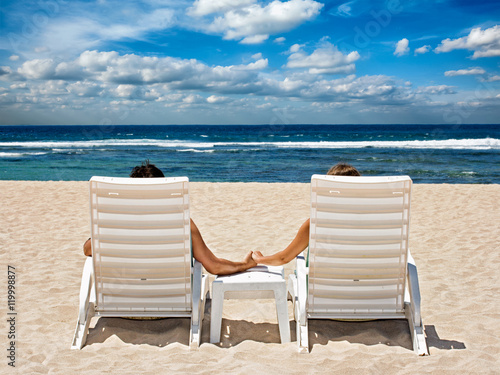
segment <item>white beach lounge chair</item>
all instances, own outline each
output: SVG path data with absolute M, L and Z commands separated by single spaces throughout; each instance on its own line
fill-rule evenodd
M 191 317 L 190 348 L 196 349 L 200 342 L 204 307 L 208 291 L 208 278 L 202 274 L 202 265 L 192 257 L 189 206 L 188 181 L 187 177 L 171 178 L 125 178 L 93 177 L 90 181 L 91 232 L 93 256 L 86 260 L 81 284 L 79 316 L 71 349 L 81 349 L 85 344 L 91 317 Z
M 308 353 L 308 319 L 408 319 L 414 351 L 420 355 L 428 354 L 420 312 L 420 295 L 417 270 L 408 248 L 410 209 L 410 197 L 412 182 L 408 176 L 386 177 L 333 176 L 313 175 L 311 182 L 311 206 L 309 251 L 307 260 L 307 249 L 296 258 L 296 275 L 290 275 L 288 290 L 292 297 L 297 328 L 297 341 L 300 352 Z

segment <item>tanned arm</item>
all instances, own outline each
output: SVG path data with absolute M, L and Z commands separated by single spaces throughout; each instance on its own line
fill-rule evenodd
M 216 257 L 207 246 L 204 241 L 199 230 L 193 220 L 191 220 L 191 234 L 193 253 L 194 258 L 203 265 L 207 272 L 217 275 L 226 275 L 244 271 L 257 265 L 255 261 L 252 258 L 252 251 L 248 252 L 241 262 L 235 262 L 225 259 Z
M 286 264 L 292 260 L 304 250 L 305 250 L 309 243 L 309 235 L 310 221 L 308 218 L 300 227 L 296 236 L 290 244 L 285 249 L 274 254 L 273 255 L 265 256 L 259 251 L 254 251 L 252 255 L 253 260 L 259 264 L 270 265 L 274 266 Z
M 216 257 L 207 246 L 204 241 L 199 230 L 194 222 L 191 219 L 191 234 L 194 258 L 200 262 L 209 273 L 219 275 L 226 275 L 244 271 L 257 265 L 255 261 L 252 258 L 252 253 L 250 250 L 241 262 L 235 262 Z M 87 256 L 92 256 L 91 239 L 88 239 L 83 246 L 84 254 Z

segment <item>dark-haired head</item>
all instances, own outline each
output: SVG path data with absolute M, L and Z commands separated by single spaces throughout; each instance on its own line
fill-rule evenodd
M 134 167 L 131 173 L 130 172 L 130 177 L 135 178 L 146 178 L 165 177 L 162 171 L 153 164 L 149 164 L 149 160 L 147 160 L 144 162 L 139 166 Z
M 327 175 L 331 175 L 350 176 L 361 176 L 360 172 L 354 167 L 349 164 L 345 163 L 339 163 L 334 166 L 328 171 Z

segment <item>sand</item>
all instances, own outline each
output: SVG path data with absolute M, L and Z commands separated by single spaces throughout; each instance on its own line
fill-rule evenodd
M 430 356 L 420 358 L 412 351 L 409 331 L 405 321 L 348 322 L 310 321 L 310 354 L 298 354 L 290 301 L 289 309 L 292 343 L 281 344 L 273 301 L 229 301 L 224 305 L 223 340 L 220 345 L 209 344 L 210 303 L 207 304 L 201 345 L 198 351 L 188 351 L 189 320 L 177 318 L 143 321 L 109 318 L 93 319 L 86 346 L 80 351 L 70 349 L 78 312 L 78 299 L 83 263 L 82 243 L 89 237 L 88 182 L 42 182 L 0 181 L 2 216 L 0 228 L 2 279 L 0 306 L 0 341 L 3 354 L 0 358 L 2 373 L 99 374 L 103 373 L 132 374 L 202 373 L 245 374 L 261 373 L 272 374 L 404 374 L 408 373 L 471 374 L 500 374 L 500 185 L 437 185 L 415 184 L 413 188 L 410 245 L 418 268 L 422 298 L 422 315 Z M 239 260 L 249 250 L 260 250 L 265 254 L 284 248 L 294 236 L 299 226 L 308 216 L 309 184 L 215 183 L 191 183 L 191 214 L 208 244 L 218 256 Z M 10 327 L 7 305 L 8 266 L 16 267 L 15 368 L 9 367 Z M 293 262 L 285 266 L 286 274 L 293 272 Z

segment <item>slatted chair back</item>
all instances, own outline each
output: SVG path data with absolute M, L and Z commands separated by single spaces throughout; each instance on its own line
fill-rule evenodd
M 172 312 L 189 315 L 192 309 L 191 281 L 192 265 L 190 227 L 188 179 L 184 177 L 168 178 L 125 178 L 93 177 L 90 182 L 91 205 L 90 209 L 94 275 L 94 282 L 96 294 L 96 311 L 99 315 L 156 316 L 168 315 L 172 317 Z
M 404 300 L 407 266 L 410 210 L 410 198 L 412 182 L 408 176 L 386 177 L 333 176 L 313 175 L 311 182 L 311 213 L 309 252 L 308 298 L 307 312 L 312 315 L 335 315 L 341 318 L 354 318 L 358 315 L 376 318 L 404 314 Z

